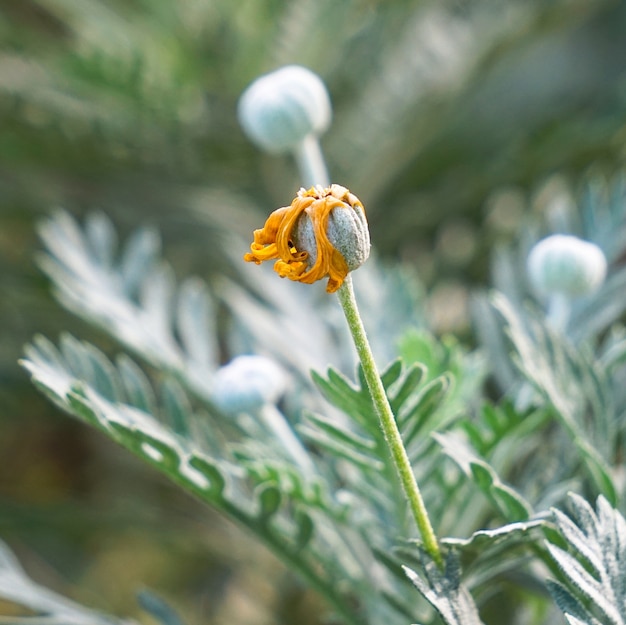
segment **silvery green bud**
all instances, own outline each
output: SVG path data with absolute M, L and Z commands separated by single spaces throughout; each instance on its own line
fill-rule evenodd
M 331 106 L 329 96 L 324 83 L 316 74 L 304 67 L 296 65 L 290 65 L 262 76 L 255 80 L 245 91 L 239 100 L 238 111 L 239 121 L 247 136 L 262 149 L 271 153 L 279 153 L 293 150 L 309 135 L 318 136 L 328 128 L 331 118 Z
M 601 286 L 604 281 L 607 270 L 607 261 L 601 249 L 594 244 L 570 235 L 552 235 L 542 240 L 533 247 L 528 258 L 527 265 L 530 281 L 537 290 L 544 295 L 557 294 L 567 295 L 571 297 L 591 294 Z
M 235 358 L 216 372 L 213 382 L 212 402 L 225 414 L 234 414 L 254 411 L 267 404 L 274 404 L 286 390 L 287 380 L 285 372 L 273 361 L 266 357 L 253 355 L 244 355 Z

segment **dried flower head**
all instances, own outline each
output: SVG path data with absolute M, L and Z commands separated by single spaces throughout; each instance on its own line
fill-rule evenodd
M 244 256 L 244 260 L 258 264 L 267 260 L 277 259 L 274 268 L 280 276 L 309 284 L 328 276 L 327 292 L 332 293 L 340 287 L 349 271 L 356 269 L 368 258 L 370 250 L 370 239 L 364 207 L 357 197 L 340 185 L 334 184 L 326 188 L 315 186 L 307 190 L 301 189 L 289 207 L 279 208 L 270 215 L 262 229 L 255 230 L 251 251 Z

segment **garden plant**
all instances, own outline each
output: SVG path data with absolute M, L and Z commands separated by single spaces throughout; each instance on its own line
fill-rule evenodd
M 273 206 L 246 242 L 233 233 L 224 244 L 224 256 L 232 274 L 210 284 L 197 277 L 179 278 L 161 255 L 158 231 L 140 225 L 122 236 L 106 214 L 93 211 L 82 221 L 61 210 L 41 220 L 39 231 L 45 250 L 38 260 L 60 304 L 108 339 L 106 351 L 70 332 L 56 339 L 36 335 L 20 361 L 36 388 L 54 404 L 161 473 L 178 488 L 230 520 L 274 554 L 297 581 L 320 597 L 318 621 L 350 625 L 446 624 L 619 625 L 626 624 L 626 326 L 626 178 L 587 173 L 554 199 L 542 214 L 532 214 L 507 244 L 491 251 L 492 285 L 472 293 L 472 335 L 460 337 L 428 327 L 425 292 L 402 261 L 381 261 L 376 253 L 376 230 L 368 227 L 368 210 L 358 188 L 346 187 L 326 165 L 319 138 L 333 132 L 331 100 L 320 77 L 301 65 L 286 65 L 257 78 L 240 96 L 237 111 L 244 134 L 264 153 L 293 155 L 301 181 Z M 32 581 L 4 543 L 0 552 L 0 598 L 31 610 L 25 615 L 0 617 L 0 623 L 34 625 L 110 625 L 135 622 L 82 606 Z M 163 625 L 181 625 L 181 616 L 156 594 L 141 594 L 142 607 Z

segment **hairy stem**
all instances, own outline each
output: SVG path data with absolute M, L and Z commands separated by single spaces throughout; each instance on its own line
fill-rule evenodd
M 376 367 L 374 359 L 358 309 L 350 275 L 348 275 L 337 293 L 351 332 L 373 402 L 398 475 L 426 550 L 441 567 L 443 562 L 439 546 L 426 509 L 395 419 L 384 388 Z

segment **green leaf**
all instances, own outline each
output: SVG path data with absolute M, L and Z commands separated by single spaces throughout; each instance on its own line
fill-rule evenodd
M 274 484 L 266 484 L 257 489 L 256 495 L 259 505 L 259 517 L 264 522 L 266 522 L 279 511 L 282 500 L 281 490 Z
M 459 436 L 451 434 L 433 434 L 434 438 L 441 446 L 445 454 L 455 461 L 461 469 L 487 497 L 491 500 L 508 522 L 528 520 L 532 512 L 532 506 L 524 499 L 522 495 L 501 481 L 496 471 L 484 460 L 476 456 L 463 440 Z
M 403 364 L 402 360 L 398 358 L 389 364 L 385 369 L 380 375 L 381 380 L 385 389 L 386 389 L 396 382 L 401 375 L 403 371 Z
M 506 519 L 510 521 L 515 520 L 527 520 L 530 516 L 532 510 L 529 504 L 524 501 L 523 497 L 513 489 L 507 486 L 500 481 L 495 472 L 489 465 L 481 461 L 471 462 L 470 467 L 475 482 L 481 490 L 493 500 L 501 511 Z
M 409 446 L 416 436 L 422 433 L 442 403 L 450 385 L 450 379 L 446 376 L 440 376 L 424 386 L 417 392 L 410 396 L 399 411 L 397 417 L 400 424 L 403 438 L 406 446 Z
M 206 478 L 212 499 L 218 500 L 222 499 L 226 481 L 225 475 L 220 470 L 217 465 L 216 461 L 207 458 L 197 454 L 193 454 L 189 461 L 190 466 L 195 469 Z
M 425 366 L 419 363 L 414 363 L 408 367 L 396 385 L 390 391 L 390 402 L 393 413 L 397 415 L 399 410 L 412 394 L 416 391 L 427 374 L 427 370 Z
M 327 372 L 328 381 L 315 372 L 311 373 L 313 380 L 325 398 L 334 405 L 345 413 L 362 421 L 358 416 L 362 413 L 367 414 L 372 412 L 371 399 L 351 385 L 345 377 L 330 367 Z
M 350 442 L 346 442 L 347 436 L 343 439 L 333 435 L 329 435 L 328 431 L 311 427 L 304 424 L 298 428 L 302 435 L 311 442 L 320 446 L 335 456 L 344 459 L 366 471 L 381 472 L 385 467 L 385 463 L 383 462 L 373 454 L 363 450 L 363 445 L 359 442 L 355 446 Z
M 345 426 L 330 418 L 318 414 L 308 413 L 306 416 L 306 421 L 312 424 L 318 431 L 323 432 L 337 442 L 348 446 L 366 454 L 376 451 L 378 446 L 376 441 L 370 437 L 360 435 L 350 430 Z M 306 431 L 311 432 L 311 428 Z
M 296 548 L 297 551 L 304 549 L 309 543 L 314 535 L 315 527 L 314 523 L 309 514 L 299 508 L 295 514 L 295 520 L 297 525 Z

